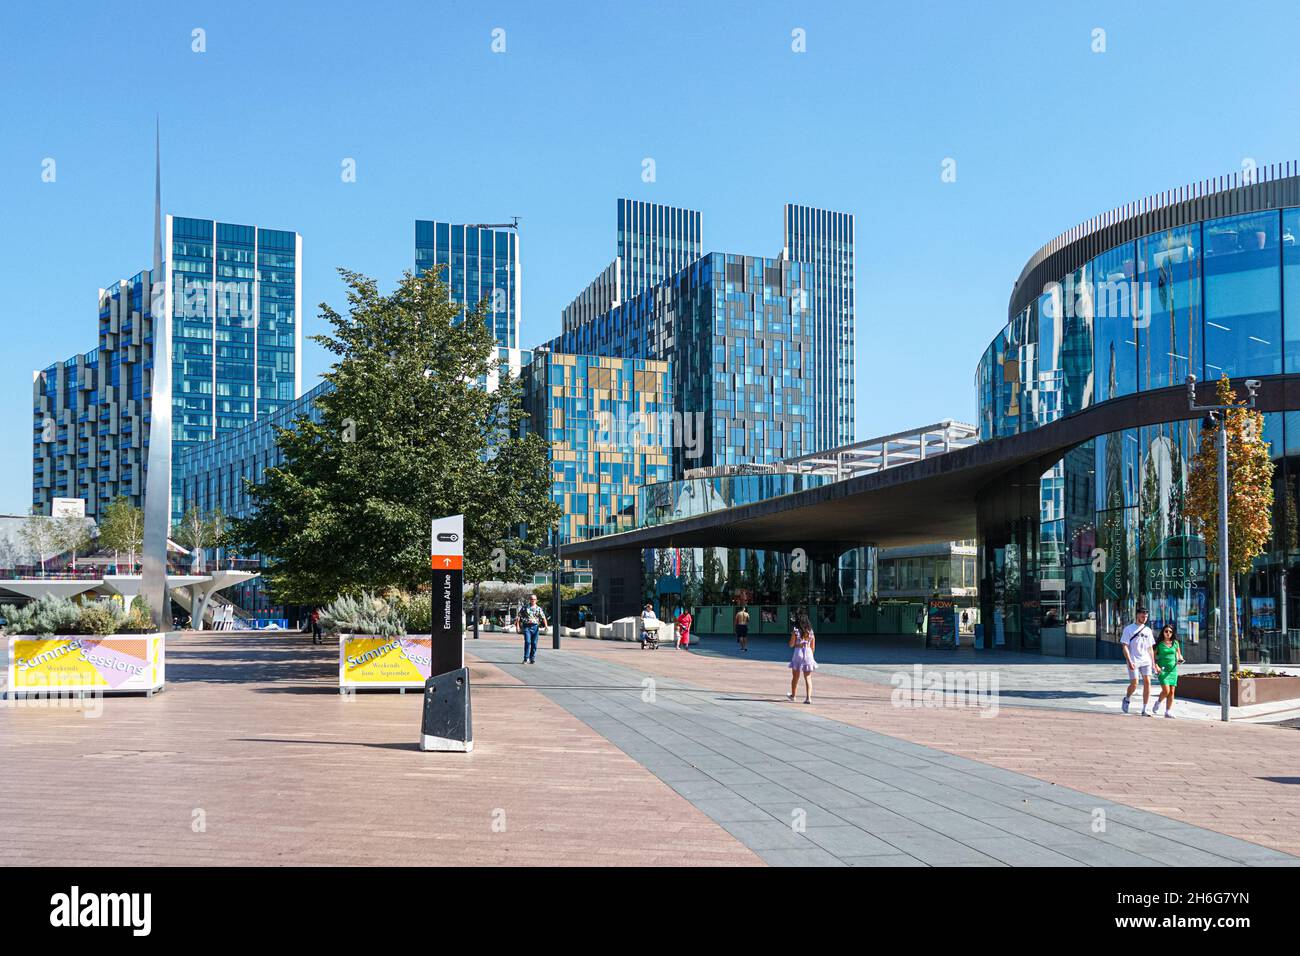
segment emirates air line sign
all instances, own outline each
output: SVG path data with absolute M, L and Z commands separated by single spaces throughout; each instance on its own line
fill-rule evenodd
M 433 520 L 431 532 L 432 600 L 432 676 L 463 668 L 462 611 L 464 537 L 463 514 Z

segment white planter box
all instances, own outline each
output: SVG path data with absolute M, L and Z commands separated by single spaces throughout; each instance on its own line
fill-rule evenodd
M 150 697 L 165 685 L 165 634 L 156 632 L 143 634 L 87 635 L 14 635 L 9 637 L 8 693 L 15 696 L 55 692 L 78 693 L 142 693 Z
M 389 637 L 366 635 L 339 635 L 339 682 L 340 694 L 350 689 L 401 689 L 417 688 L 422 692 L 426 682 L 431 675 L 432 639 L 430 635 L 408 635 Z

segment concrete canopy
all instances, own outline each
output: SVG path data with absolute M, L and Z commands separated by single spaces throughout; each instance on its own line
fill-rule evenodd
M 997 481 L 1024 480 L 1025 471 L 1042 473 L 1069 450 L 1097 436 L 1130 428 L 1198 417 L 1189 412 L 1185 387 L 1174 387 L 1121 397 L 1020 434 L 989 441 L 923 460 L 799 492 L 663 524 L 567 544 L 560 549 L 564 558 L 594 558 L 606 553 L 661 547 L 742 547 L 786 552 L 798 547 L 812 553 L 837 553 L 862 545 L 890 547 L 975 538 L 976 534 L 976 499 L 982 491 Z M 1300 408 L 1300 374 L 1263 377 L 1257 406 L 1264 412 Z M 1236 382 L 1240 394 L 1246 394 L 1242 382 Z

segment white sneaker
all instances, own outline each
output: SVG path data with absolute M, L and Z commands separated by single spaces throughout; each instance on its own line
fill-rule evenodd
M 1167 708 L 1163 717 L 1170 719 L 1174 719 L 1174 716 Z

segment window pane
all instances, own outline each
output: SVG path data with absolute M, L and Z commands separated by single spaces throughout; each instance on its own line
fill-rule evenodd
M 1279 215 L 1278 211 L 1225 218 L 1206 223 L 1204 230 L 1206 379 L 1217 380 L 1221 375 L 1276 374 L 1281 372 L 1280 260 Z

